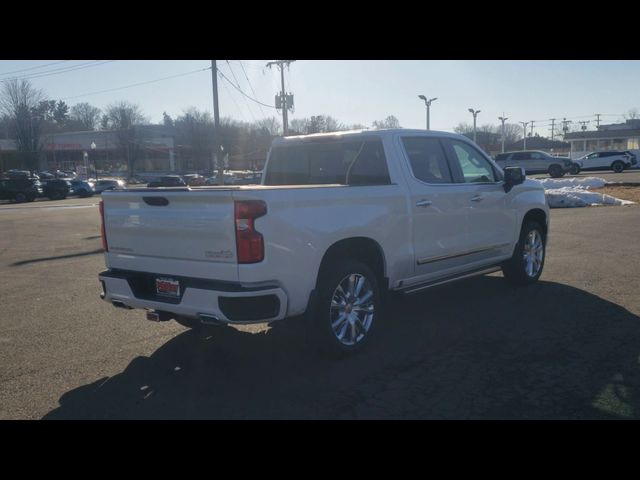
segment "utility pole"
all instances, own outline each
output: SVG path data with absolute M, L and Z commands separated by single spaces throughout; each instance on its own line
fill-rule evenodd
M 551 138 L 552 142 L 554 140 L 555 126 L 555 118 L 551 118 L 553 119 L 550 119 L 551 123 Z
M 502 143 L 502 153 L 504 153 L 505 149 L 505 123 L 508 118 L 509 117 L 498 117 L 502 124 L 502 137 L 501 135 Z
M 214 139 L 214 149 L 212 153 L 211 166 L 212 173 L 214 173 L 215 165 L 215 161 L 218 157 L 221 150 L 221 147 L 219 131 L 219 110 L 218 97 L 217 74 L 217 60 L 211 60 L 212 79 L 213 97 L 214 128 L 213 141 Z M 219 167 L 217 176 L 218 184 L 223 185 L 224 183 L 224 171 L 221 159 L 218 161 Z
M 600 122 L 600 118 L 601 114 L 597 113 L 599 114 L 595 114 L 596 118 L 597 129 L 599 129 Z
M 530 121 L 531 126 L 530 129 L 529 136 L 531 136 L 532 138 L 534 131 L 534 122 L 536 121 L 531 120 L 533 121 Z
M 291 100 L 291 106 L 289 103 L 289 96 L 288 98 L 285 91 L 284 72 L 284 65 L 286 64 L 288 69 L 290 64 L 296 60 L 279 60 L 277 61 L 267 63 L 267 67 L 271 68 L 272 65 L 276 65 L 279 67 L 281 74 L 281 83 L 282 89 L 280 95 L 280 100 L 282 109 L 283 121 L 283 136 L 287 136 L 288 132 L 288 111 L 292 106 L 292 102 L 293 98 L 294 97 L 290 96 Z M 276 109 L 278 106 L 279 101 L 276 101 Z
M 523 146 L 523 150 L 526 150 L 526 128 L 529 122 L 519 122 L 523 127 L 523 137 L 524 141 Z
M 471 113 L 472 113 L 474 121 L 473 134 L 473 139 L 474 143 L 478 143 L 476 141 L 476 122 L 477 114 L 480 113 L 480 110 L 475 110 L 471 108 L 470 108 L 467 110 Z
M 566 117 L 564 117 L 562 121 L 563 127 L 562 126 L 563 134 L 563 139 L 569 129 L 568 124 L 573 122 L 570 120 L 566 120 Z

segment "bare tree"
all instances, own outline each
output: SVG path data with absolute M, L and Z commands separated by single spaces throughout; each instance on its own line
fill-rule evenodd
M 374 121 L 372 124 L 373 128 L 380 129 L 401 128 L 399 121 L 395 116 L 391 115 L 380 121 Z
M 281 122 L 277 118 L 273 117 L 269 117 L 257 121 L 254 125 L 258 130 L 262 130 L 269 135 L 274 136 L 279 136 L 282 132 Z
M 106 127 L 116 131 L 117 140 L 122 153 L 127 162 L 129 179 L 133 176 L 135 163 L 139 155 L 142 141 L 142 135 L 135 127 L 148 121 L 139 106 L 125 101 L 121 101 L 109 105 L 103 118 L 103 125 Z
M 504 130 L 505 144 L 509 145 L 514 143 L 518 141 L 521 137 L 521 131 L 522 129 L 520 125 L 511 123 L 505 123 Z M 502 129 L 500 124 L 497 130 L 499 134 L 502 134 Z
M 289 121 L 289 126 L 290 134 L 302 134 L 306 133 L 309 122 L 309 118 L 296 118 Z
M 463 123 L 460 123 L 453 129 L 455 133 L 462 134 L 462 135 L 470 133 L 474 132 L 473 131 L 473 125 L 472 125 L 468 123 L 461 122 Z
M 24 164 L 31 170 L 36 170 L 38 165 L 38 154 L 41 149 L 40 135 L 41 125 L 44 120 L 38 109 L 40 103 L 46 99 L 43 91 L 33 87 L 28 80 L 11 79 L 3 82 L 0 91 L 0 112 L 8 118 L 11 133 L 15 140 L 18 154 Z
M 187 161 L 193 164 L 197 170 L 206 169 L 210 166 L 210 159 L 214 148 L 213 139 L 213 120 L 210 113 L 206 111 L 201 111 L 194 107 L 191 107 L 183 111 L 183 114 L 175 119 L 174 123 L 176 130 L 176 140 L 178 147 L 179 158 L 183 163 Z
M 636 108 L 631 108 L 622 117 L 626 120 L 631 120 L 640 118 L 640 113 L 638 109 Z
M 81 102 L 71 107 L 70 113 L 70 117 L 78 122 L 87 130 L 95 130 L 99 123 L 102 111 L 100 109 L 85 102 Z

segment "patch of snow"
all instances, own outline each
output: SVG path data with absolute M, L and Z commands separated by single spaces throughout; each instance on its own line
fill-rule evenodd
M 599 188 L 604 186 L 608 183 L 605 179 L 598 177 L 573 177 L 566 179 L 558 179 L 548 178 L 537 180 L 544 185 L 543 186 L 545 190 L 567 187 Z
M 563 188 L 544 190 L 547 198 L 550 208 L 582 207 L 600 205 L 630 205 L 636 202 L 619 199 L 610 195 L 596 192 L 592 192 L 585 188 L 577 187 L 561 187 Z
M 577 177 L 565 179 L 545 179 L 537 180 L 543 185 L 550 208 L 582 207 L 600 205 L 630 205 L 636 202 L 619 199 L 610 195 L 591 191 L 588 189 L 603 187 L 608 183 L 605 179 L 598 177 L 586 177 L 578 178 Z

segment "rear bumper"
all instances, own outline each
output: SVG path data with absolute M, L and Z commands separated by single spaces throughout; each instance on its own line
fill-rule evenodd
M 287 297 L 283 289 L 275 285 L 261 285 L 251 286 L 234 283 L 183 277 L 176 277 L 180 282 L 181 296 L 177 298 L 164 298 L 155 294 L 155 278 L 160 275 L 120 270 L 108 270 L 99 274 L 99 279 L 103 285 L 102 299 L 117 306 L 153 310 L 187 318 L 202 319 L 213 317 L 224 323 L 235 324 L 243 324 L 269 322 L 284 319 L 287 311 Z

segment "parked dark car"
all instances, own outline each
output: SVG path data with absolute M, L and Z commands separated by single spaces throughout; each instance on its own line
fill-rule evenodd
M 185 174 L 187 175 L 182 175 L 183 180 L 185 181 L 187 185 L 192 186 L 201 186 L 205 185 L 205 181 L 207 179 L 201 175 L 197 174 Z
M 19 170 L 11 169 L 13 170 L 8 170 L 5 175 L 7 178 L 16 179 L 29 179 L 27 178 L 35 179 L 39 179 L 39 176 L 29 171 L 23 170 Z
M 94 183 L 89 181 L 81 180 L 70 180 L 71 186 L 71 190 L 68 195 L 77 195 L 84 198 L 92 196 L 95 192 Z
M 233 180 L 233 185 L 252 185 L 261 184 L 262 176 L 261 172 L 260 173 L 254 174 L 239 178 L 234 181 Z
M 527 174 L 546 173 L 555 178 L 564 176 L 567 173 L 575 174 L 579 173 L 580 169 L 578 164 L 567 157 L 554 157 L 543 151 L 517 151 L 498 154 L 495 158 L 496 163 L 502 168 L 509 167 L 524 167 Z
M 43 187 L 43 196 L 48 198 L 52 200 L 56 200 L 65 199 L 69 194 L 72 188 L 70 180 L 54 179 L 46 182 Z
M 100 193 L 104 191 L 109 190 L 122 189 L 126 187 L 126 183 L 122 180 L 100 180 L 95 183 L 94 189 L 96 193 Z
M 33 201 L 44 192 L 39 181 L 37 178 L 5 178 L 0 180 L 0 200 L 12 200 L 16 202 Z
M 164 176 L 152 181 L 146 186 L 150 188 L 161 187 L 177 187 L 186 186 L 185 181 L 179 176 Z

